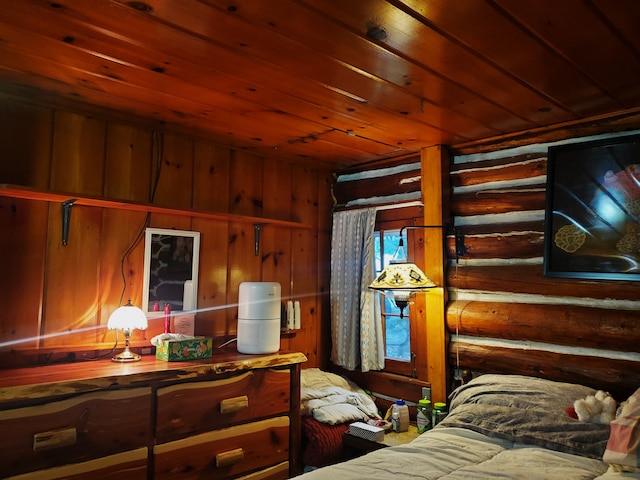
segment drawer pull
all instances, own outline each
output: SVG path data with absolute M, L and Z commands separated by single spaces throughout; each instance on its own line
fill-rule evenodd
M 240 396 L 236 397 L 227 399 L 223 399 L 220 404 L 220 411 L 222 414 L 231 413 L 247 408 L 249 405 L 248 396 Z
M 220 453 L 216 455 L 216 467 L 221 468 L 236 464 L 244 459 L 244 453 L 242 448 L 238 448 L 236 449 Z
M 33 451 L 40 451 L 72 445 L 76 444 L 76 428 L 72 427 L 51 431 L 38 433 L 34 434 L 33 441 Z

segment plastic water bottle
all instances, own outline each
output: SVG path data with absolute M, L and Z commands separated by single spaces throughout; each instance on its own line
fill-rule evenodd
M 392 429 L 396 432 L 404 432 L 408 430 L 409 426 L 409 414 L 408 407 L 404 400 L 398 400 L 393 404 L 391 417 L 392 425 Z
M 446 417 L 447 413 L 447 408 L 446 403 L 442 402 L 436 402 L 433 409 L 432 414 L 432 426 L 435 427 L 439 423 Z
M 418 434 L 423 433 L 431 428 L 432 418 L 431 401 L 427 399 L 420 399 L 418 403 L 417 414 L 417 430 Z

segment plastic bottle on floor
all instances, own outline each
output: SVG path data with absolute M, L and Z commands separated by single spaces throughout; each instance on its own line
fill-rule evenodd
M 392 429 L 396 432 L 404 432 L 408 430 L 409 426 L 409 414 L 408 407 L 404 400 L 397 400 L 393 406 L 392 411 L 391 419 L 392 425 Z
M 431 428 L 432 416 L 431 405 L 431 401 L 427 399 L 420 399 L 418 403 L 417 414 L 417 430 L 418 434 L 423 433 Z

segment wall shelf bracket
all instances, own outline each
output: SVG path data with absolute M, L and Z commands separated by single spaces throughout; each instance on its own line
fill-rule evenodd
M 71 214 L 71 209 L 73 205 L 76 201 L 76 199 L 70 199 L 62 202 L 62 245 L 66 246 L 68 243 L 70 224 Z

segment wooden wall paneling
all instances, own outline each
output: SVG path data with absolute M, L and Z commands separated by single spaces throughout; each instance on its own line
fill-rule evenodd
M 16 347 L 31 347 L 37 345 L 40 325 L 47 232 L 43 227 L 47 222 L 48 204 L 44 202 L 0 197 L 0 263 L 2 267 L 2 275 L 0 275 L 0 290 L 2 294 L 2 314 L 0 318 L 0 350 Z
M 228 276 L 229 221 L 205 220 L 193 218 L 193 230 L 201 232 L 198 293 L 196 322 L 195 326 L 196 334 L 215 337 L 220 337 L 230 335 L 229 326 L 227 322 L 228 310 L 232 308 L 231 302 L 227 300 Z
M 262 281 L 260 255 L 263 246 L 261 241 L 257 257 L 255 253 L 255 240 L 253 224 L 231 222 L 229 228 L 229 246 L 228 265 L 229 271 L 227 289 L 227 304 L 233 306 L 227 310 L 227 321 L 229 332 L 237 332 L 237 324 L 239 284 L 245 281 Z M 263 209 L 263 162 L 261 157 L 241 151 L 233 151 L 230 166 L 229 209 L 231 213 L 254 216 L 261 216 Z
M 263 212 L 263 177 L 264 161 L 262 157 L 241 151 L 234 150 L 231 157 L 230 172 L 229 205 L 229 212 L 240 215 L 255 216 L 262 216 Z
M 103 120 L 79 114 L 57 110 L 55 116 L 50 188 L 55 191 L 100 196 L 103 191 L 103 182 L 105 163 L 106 122 Z
M 292 209 L 293 218 L 313 226 L 313 229 L 298 229 L 293 232 L 291 255 L 292 259 L 292 298 L 300 302 L 301 312 L 301 332 L 291 339 L 289 346 L 292 350 L 304 352 L 308 359 L 308 365 L 317 365 L 316 339 L 318 334 L 318 266 L 317 262 L 318 240 L 318 190 L 317 173 L 303 167 L 295 166 L 293 170 L 292 195 L 293 200 Z
M 125 211 L 113 209 L 101 209 L 103 214 L 102 233 L 99 258 L 100 269 L 98 306 L 99 310 L 98 322 L 102 329 L 98 332 L 100 341 L 112 341 L 115 337 L 115 333 L 106 329 L 109 316 L 118 306 L 126 304 L 129 299 L 136 306 L 142 308 L 142 297 L 144 278 L 144 261 L 146 214 L 142 212 Z M 150 339 L 156 334 L 161 332 L 158 328 L 154 330 L 153 326 L 144 331 L 134 330 L 132 334 L 132 341 Z M 123 340 L 121 334 L 118 339 Z
M 281 298 L 282 302 L 281 318 L 282 324 L 286 324 L 286 302 L 291 300 L 292 270 L 291 244 L 292 230 L 287 228 L 281 228 L 267 224 L 261 231 L 261 243 L 262 281 L 278 281 L 281 286 Z M 292 169 L 290 164 L 266 158 L 264 162 L 263 179 L 263 187 L 264 195 L 263 204 L 265 217 L 272 218 L 291 219 L 292 191 Z M 281 348 L 290 351 L 291 336 L 281 336 Z
M 41 331 L 43 346 L 80 344 L 93 342 L 97 340 L 99 301 L 99 286 L 102 226 L 102 210 L 98 208 L 77 206 L 72 209 L 70 225 L 70 238 L 67 246 L 62 246 L 61 204 L 49 203 L 48 231 L 46 253 L 44 296 L 44 308 Z
M 228 308 L 227 295 L 229 268 L 228 270 L 229 221 L 207 220 L 194 218 L 192 224 L 195 231 L 201 232 L 201 247 L 196 324 L 196 334 L 217 337 L 230 335 L 229 326 L 227 322 Z M 229 148 L 210 143 L 198 141 L 194 145 L 193 209 L 205 211 L 229 212 L 229 194 L 230 182 L 229 178 L 231 153 Z
M 227 147 L 200 141 L 196 141 L 194 147 L 193 205 L 195 210 L 218 212 L 228 212 L 230 200 L 229 194 L 230 182 L 230 167 L 232 151 Z
M 157 185 L 152 203 L 164 206 L 189 209 L 193 207 L 192 192 L 194 165 L 194 148 L 193 141 L 183 136 L 172 134 L 159 133 L 160 137 L 159 143 L 160 147 L 159 153 L 154 150 L 154 156 L 159 155 L 159 164 L 152 163 L 151 189 L 153 193 L 153 185 L 156 179 L 158 164 L 160 169 Z
M 273 226 L 267 223 L 261 230 L 261 243 L 260 254 L 262 265 L 262 281 L 278 281 L 281 286 L 281 297 L 284 305 L 291 297 L 291 229 Z M 264 162 L 263 175 L 263 213 L 265 217 L 291 220 L 292 178 L 292 169 L 290 164 L 266 158 Z
M 110 122 L 107 126 L 106 158 L 104 182 L 104 196 L 108 198 L 121 199 L 143 203 L 150 203 L 152 159 L 157 150 L 153 144 L 153 135 L 150 131 L 133 126 Z
M 5 100 L 0 97 L 0 178 L 3 182 L 43 189 L 48 187 L 51 169 L 52 134 L 53 124 L 53 110 L 46 108 Z
M 330 267 L 331 245 L 332 213 L 333 202 L 331 195 L 331 187 L 333 180 L 333 175 L 329 172 L 320 171 L 318 175 L 318 229 L 316 261 L 318 272 L 317 297 L 317 315 L 316 326 L 318 330 L 315 349 L 319 353 L 315 364 L 306 363 L 305 366 L 317 367 L 324 369 L 328 369 L 331 346 L 331 323 L 330 300 Z
M 142 294 L 144 278 L 144 249 L 147 214 L 140 212 L 130 212 L 112 209 L 103 209 L 103 233 L 100 261 L 100 293 L 99 304 L 101 308 L 99 323 L 105 326 L 111 313 L 120 305 L 126 304 L 129 298 L 134 305 L 142 307 Z M 110 121 L 107 126 L 107 134 L 105 158 L 104 196 L 144 203 L 150 202 L 152 158 L 155 151 L 152 134 L 149 130 Z M 152 328 L 145 331 L 133 331 L 132 340 L 150 338 L 156 333 Z M 101 332 L 100 339 L 115 338 L 115 334 L 105 329 Z
M 255 255 L 254 230 L 253 224 L 231 222 L 229 226 L 228 249 L 228 262 L 227 303 L 227 329 L 234 334 L 237 331 L 238 299 L 240 283 L 247 281 L 262 281 L 261 276 L 261 257 Z
M 62 217 L 60 204 L 49 203 L 48 226 L 44 291 L 44 306 L 41 329 L 42 345 L 95 342 L 97 338 L 99 289 L 100 252 L 102 229 L 102 213 L 100 209 L 85 207 L 72 207 L 69 232 L 69 242 L 67 246 L 62 246 Z M 70 112 L 56 111 L 54 119 L 53 142 L 50 185 L 51 189 L 57 191 L 98 196 L 102 194 L 105 159 L 106 124 L 104 120 Z

